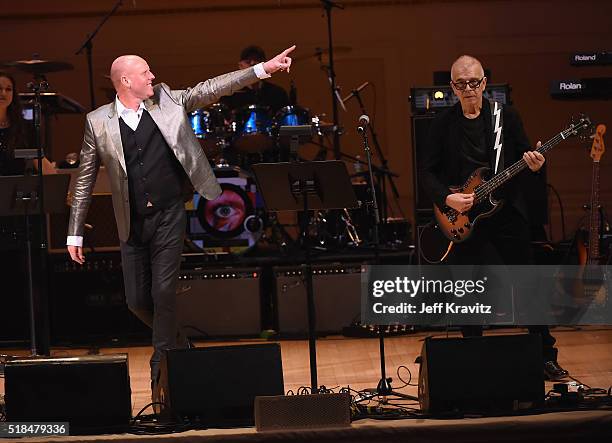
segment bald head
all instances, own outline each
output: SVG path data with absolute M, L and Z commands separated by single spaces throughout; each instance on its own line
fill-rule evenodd
M 117 90 L 121 83 L 121 76 L 130 76 L 140 65 L 145 64 L 146 66 L 146 61 L 140 57 L 136 55 L 123 55 L 116 58 L 113 62 L 111 66 L 110 73 L 111 80 L 116 90 Z
M 110 77 L 114 87 L 121 101 L 134 102 L 145 100 L 153 95 L 152 81 L 155 77 L 150 70 L 149 66 L 145 60 L 137 55 L 123 55 L 115 59 L 112 64 L 110 71 Z
M 463 74 L 467 72 L 472 73 L 478 73 L 479 78 L 484 77 L 484 71 L 482 65 L 478 59 L 469 55 L 462 55 L 452 64 L 451 69 L 451 79 L 456 82 Z
M 452 64 L 451 71 L 451 84 L 453 91 L 459 100 L 465 116 L 469 118 L 474 118 L 478 116 L 482 107 L 482 96 L 487 82 L 482 65 L 478 59 L 468 55 L 462 55 Z

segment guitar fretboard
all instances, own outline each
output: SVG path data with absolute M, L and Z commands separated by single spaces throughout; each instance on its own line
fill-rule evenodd
M 486 198 L 499 187 L 515 176 L 527 167 L 526 161 L 522 158 L 509 167 L 493 176 L 491 179 L 476 188 L 475 193 L 475 199 L 477 203 L 482 201 Z M 567 138 L 575 132 L 577 128 L 572 127 L 561 132 L 556 135 L 536 149 L 536 152 L 543 154 L 559 143 Z

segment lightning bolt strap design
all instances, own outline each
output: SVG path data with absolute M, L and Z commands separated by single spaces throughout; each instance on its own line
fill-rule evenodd
M 502 147 L 501 142 L 501 137 L 502 129 L 500 125 L 501 115 L 501 109 L 496 101 L 495 104 L 494 112 L 495 118 L 495 124 L 494 131 L 496 136 L 495 141 L 494 149 L 496 150 L 496 159 L 495 164 L 494 173 L 497 173 L 499 165 L 499 161 Z

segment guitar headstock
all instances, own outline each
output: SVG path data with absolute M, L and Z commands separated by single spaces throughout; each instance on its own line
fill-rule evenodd
M 564 139 L 573 136 L 577 136 L 584 140 L 588 139 L 591 135 L 593 125 L 592 124 L 588 116 L 582 114 L 578 117 L 573 117 L 570 124 L 561 134 Z
M 603 124 L 599 124 L 596 128 L 595 132 L 592 137 L 593 137 L 593 141 L 591 149 L 590 155 L 594 162 L 599 162 L 605 150 L 605 147 L 603 137 L 606 131 L 606 126 Z

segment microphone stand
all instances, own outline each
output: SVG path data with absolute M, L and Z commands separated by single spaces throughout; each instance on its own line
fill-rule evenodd
M 387 218 L 388 216 L 387 209 L 389 205 L 388 202 L 386 190 L 386 182 L 388 178 L 395 201 L 399 198 L 399 193 L 392 175 L 389 174 L 388 161 L 384 156 L 378 140 L 377 134 L 372 120 L 368 125 L 377 154 L 381 162 L 381 166 L 377 169 L 377 175 L 382 176 L 382 180 L 378 180 L 381 184 L 381 194 L 382 200 L 381 215 L 383 223 L 387 223 Z M 361 97 L 359 88 L 352 91 L 352 95 L 355 96 L 360 106 L 362 115 L 368 115 L 367 111 Z M 398 205 L 401 213 L 401 208 L 399 204 Z
M 368 177 L 371 191 L 372 201 L 371 203 L 374 216 L 374 227 L 373 231 L 374 237 L 375 261 L 375 265 L 380 265 L 379 242 L 379 236 L 380 214 L 378 208 L 377 198 L 374 186 L 374 176 L 372 162 L 371 150 L 369 145 L 366 125 L 358 127 L 358 132 L 362 135 L 364 150 L 366 155 L 368 167 Z M 387 378 L 386 373 L 385 355 L 384 332 L 380 326 L 376 326 L 379 337 L 379 353 L 380 359 L 381 377 L 377 385 L 375 395 L 384 397 L 391 395 L 412 400 L 418 400 L 418 398 L 393 391 L 391 384 L 391 377 Z M 369 122 L 366 124 L 369 126 Z
M 48 304 L 44 293 L 46 286 L 46 253 L 46 220 L 44 210 L 43 152 L 42 148 L 41 125 L 42 114 L 40 94 L 48 89 L 48 84 L 44 75 L 38 74 L 27 86 L 34 94 L 33 114 L 34 136 L 34 141 L 37 151 L 38 170 L 37 191 L 31 195 L 21 197 L 27 209 L 28 202 L 33 201 L 35 209 L 34 215 L 39 216 L 39 235 L 38 258 L 41 272 L 38 278 L 38 297 L 35 296 L 34 281 L 34 272 L 32 252 L 32 239 L 30 217 L 26 208 L 25 217 L 26 260 L 28 279 L 28 292 L 29 304 L 31 356 L 50 355 L 48 323 L 47 319 Z M 40 343 L 37 339 L 37 314 L 42 323 Z
M 329 58 L 328 74 L 330 82 L 332 105 L 332 112 L 334 127 L 334 140 L 333 138 L 334 155 L 335 159 L 340 159 L 340 140 L 338 106 L 337 102 L 338 94 L 338 89 L 336 85 L 336 77 L 334 65 L 332 34 L 332 17 L 331 13 L 333 8 L 344 9 L 344 6 L 331 0 L 321 0 L 327 16 L 328 42 Z
M 86 54 L 88 66 L 89 83 L 89 87 L 91 106 L 91 111 L 96 108 L 94 88 L 92 57 L 93 41 L 94 38 L 105 23 L 118 9 L 122 4 L 122 0 L 118 0 L 112 9 L 101 21 L 91 34 L 90 33 L 85 41 L 75 53 L 75 55 L 80 55 L 86 49 Z

